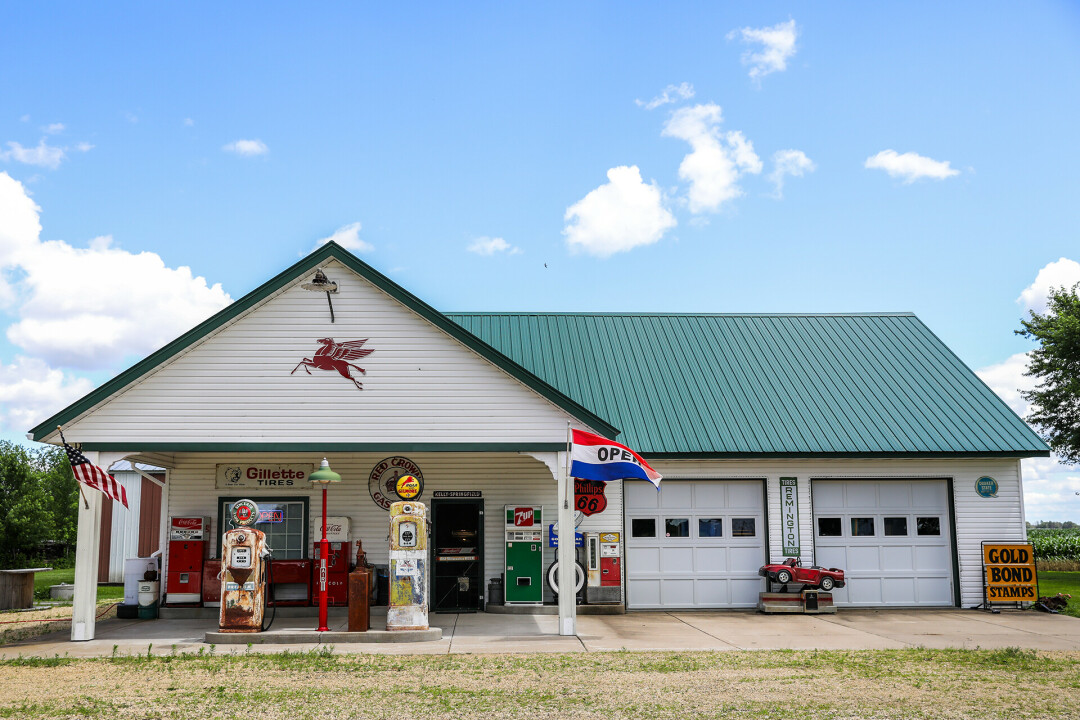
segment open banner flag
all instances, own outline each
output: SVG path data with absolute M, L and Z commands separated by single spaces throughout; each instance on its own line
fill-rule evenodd
M 638 479 L 649 480 L 659 491 L 659 483 L 662 478 L 642 457 L 627 447 L 597 435 L 575 429 L 572 433 L 571 464 L 570 473 L 572 477 L 603 482 L 625 479 Z

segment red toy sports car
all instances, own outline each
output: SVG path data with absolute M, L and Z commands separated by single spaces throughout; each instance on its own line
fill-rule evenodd
M 826 568 L 818 566 L 803 567 L 800 561 L 795 558 L 789 558 L 780 564 L 768 564 L 759 568 L 759 575 L 767 578 L 772 582 L 783 585 L 790 583 L 800 584 L 825 591 L 831 591 L 834 587 L 841 588 L 845 586 L 844 571 L 838 568 Z

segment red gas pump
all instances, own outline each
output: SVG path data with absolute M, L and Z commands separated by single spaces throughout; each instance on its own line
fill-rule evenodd
M 168 563 L 166 581 L 166 602 L 170 604 L 180 604 L 201 603 L 202 578 L 204 562 L 207 556 L 210 534 L 210 517 L 169 517 L 169 536 Z
M 588 567 L 588 584 L 586 588 L 587 602 L 591 604 L 620 603 L 622 599 L 621 560 L 621 542 L 620 533 L 615 532 L 587 533 L 586 540 Z

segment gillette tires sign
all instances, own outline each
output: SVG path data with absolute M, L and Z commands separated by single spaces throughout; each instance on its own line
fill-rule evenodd
M 220 464 L 216 466 L 216 489 L 286 489 L 308 487 L 308 477 L 313 469 L 313 464 Z

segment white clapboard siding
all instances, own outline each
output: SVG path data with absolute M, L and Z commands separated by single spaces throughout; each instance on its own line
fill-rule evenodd
M 813 561 L 812 498 L 809 494 L 812 479 L 877 478 L 952 479 L 955 514 L 956 547 L 960 576 L 961 606 L 968 607 L 982 603 L 983 587 L 981 541 L 1024 540 L 1026 536 L 1021 497 L 1020 461 L 1016 459 L 988 459 L 878 459 L 856 460 L 807 459 L 746 461 L 738 460 L 657 460 L 651 463 L 667 479 L 766 478 L 769 501 L 770 554 L 774 558 L 779 557 L 782 549 L 779 520 L 779 477 L 797 477 L 799 490 L 800 537 L 804 563 Z M 975 481 L 982 476 L 994 477 L 999 485 L 998 498 L 981 498 L 975 491 Z
M 488 581 L 503 573 L 505 525 L 503 510 L 506 505 L 524 506 L 543 505 L 545 516 L 543 527 L 545 537 L 544 570 L 554 561 L 555 550 L 546 546 L 547 525 L 555 520 L 557 508 L 555 479 L 546 465 L 530 456 L 513 453 L 412 453 L 407 456 L 420 467 L 425 485 L 422 501 L 430 506 L 432 493 L 437 490 L 480 490 L 483 494 L 485 515 L 484 572 L 483 582 L 485 595 Z M 220 531 L 216 525 L 218 497 L 247 496 L 257 501 L 261 497 L 309 497 L 309 541 L 313 542 L 318 535 L 313 520 L 321 514 L 321 491 L 304 488 L 286 490 L 215 489 L 216 465 L 239 462 L 280 463 L 318 463 L 322 456 L 279 453 L 260 454 L 257 459 L 247 454 L 179 454 L 168 478 L 168 515 L 209 515 L 214 525 L 211 554 L 216 554 Z M 386 455 L 372 453 L 342 454 L 327 455 L 332 468 L 342 476 L 343 481 L 330 487 L 328 493 L 328 515 L 350 517 L 350 543 L 361 538 L 370 563 L 387 564 L 389 515 L 370 498 L 368 487 L 369 473 Z M 582 524 L 588 529 L 622 531 L 622 506 L 621 483 L 612 483 L 606 492 L 610 507 Z M 545 583 L 545 600 L 552 600 Z
M 560 442 L 566 437 L 567 413 L 337 262 L 331 262 L 325 270 L 341 289 L 332 297 L 337 321 L 331 324 L 325 295 L 301 289 L 302 277 L 70 424 L 65 428 L 82 442 L 152 443 L 213 442 L 453 443 Z M 294 369 L 302 359 L 312 357 L 325 336 L 340 342 L 367 338 L 372 354 L 356 362 L 367 374 L 355 373 L 363 386 L 362 391 L 334 371 Z

